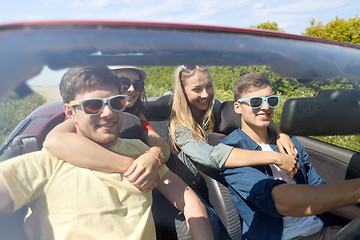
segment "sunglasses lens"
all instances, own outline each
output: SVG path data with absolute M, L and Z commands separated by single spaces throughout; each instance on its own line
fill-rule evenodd
M 130 79 L 123 77 L 121 77 L 120 80 L 122 91 L 128 90 L 132 84 L 136 92 L 137 90 L 138 92 L 143 90 L 144 85 L 143 81 L 139 80 L 136 80 L 132 83 Z
M 183 65 L 184 70 L 187 70 L 185 71 L 190 72 L 196 69 L 196 65 Z
M 96 114 L 100 112 L 103 108 L 103 101 L 102 101 L 99 99 L 90 99 L 83 102 L 83 108 L 85 112 L 85 113 L 90 114 Z
M 111 108 L 115 111 L 122 111 L 126 106 L 126 98 L 123 96 L 117 96 L 111 99 L 110 100 L 110 104 Z
M 121 87 L 123 90 L 127 90 L 131 85 L 131 83 L 130 79 L 123 77 L 121 77 L 120 80 Z
M 278 105 L 279 101 L 280 100 L 276 97 L 269 97 L 267 100 L 268 105 L 271 107 L 276 107 Z
M 263 101 L 263 99 L 259 97 L 255 97 L 251 98 L 249 102 L 251 107 L 254 108 L 258 108 L 262 105 Z
M 144 85 L 143 81 L 139 80 L 135 80 L 132 84 L 136 92 L 137 91 L 139 92 L 143 90 Z

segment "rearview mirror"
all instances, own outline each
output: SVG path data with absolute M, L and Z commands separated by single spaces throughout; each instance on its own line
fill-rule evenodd
M 312 98 L 306 98 L 290 99 L 285 102 L 282 113 L 280 126 L 281 131 L 290 135 L 309 136 L 332 135 L 341 135 L 360 134 L 360 92 L 355 90 L 345 90 L 328 90 L 320 91 L 316 97 Z

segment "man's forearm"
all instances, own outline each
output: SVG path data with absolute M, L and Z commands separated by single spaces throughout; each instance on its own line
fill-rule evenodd
M 334 183 L 319 185 L 291 184 L 280 184 L 274 187 L 272 191 L 272 195 L 277 211 L 281 214 L 286 216 L 299 217 L 315 215 L 329 211 L 341 207 L 353 204 L 360 202 L 360 179 L 353 179 Z

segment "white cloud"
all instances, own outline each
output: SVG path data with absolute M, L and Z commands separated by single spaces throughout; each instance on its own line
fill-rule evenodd
M 247 0 L 234 0 L 230 1 L 216 0 L 138 0 L 31 0 L 14 0 L 3 3 L 0 12 L 0 22 L 8 21 L 33 20 L 59 20 L 63 19 L 104 20 L 127 21 L 147 21 L 177 23 L 186 23 L 223 26 L 238 27 L 247 27 L 268 21 L 277 22 L 281 28 L 294 33 L 305 29 L 311 19 L 314 18 L 319 21 L 329 21 L 339 15 L 341 17 L 355 17 L 356 9 L 360 9 L 360 2 L 356 0 L 258 0 L 249 1 Z M 17 8 L 18 4 L 23 8 Z

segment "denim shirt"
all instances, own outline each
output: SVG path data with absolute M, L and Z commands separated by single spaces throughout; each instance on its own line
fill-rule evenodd
M 198 170 L 192 162 L 193 161 L 212 168 L 218 169 L 222 168 L 228 157 L 233 148 L 233 147 L 223 144 L 219 144 L 215 146 L 212 146 L 207 143 L 202 141 L 198 141 L 194 139 L 190 130 L 182 126 L 176 127 L 176 140 L 179 144 L 180 151 L 178 155 L 179 159 L 187 166 L 194 175 L 198 175 Z
M 271 195 L 272 190 L 276 185 L 285 183 L 285 181 L 272 179 L 272 172 L 268 164 L 254 167 L 246 167 L 230 168 L 225 170 L 221 173 L 225 178 L 229 185 L 230 194 L 239 213 L 243 221 L 243 235 L 244 239 L 272 239 L 281 240 L 283 229 L 283 216 L 277 212 L 274 202 Z M 298 173 L 293 177 L 297 184 L 312 184 L 310 185 L 325 184 L 324 180 L 319 176 L 308 160 L 308 155 L 303 146 L 296 137 L 290 137 L 298 152 L 298 162 L 300 166 Z M 262 151 L 261 147 L 239 128 L 235 130 L 220 142 L 233 147 L 258 151 Z M 275 134 L 272 130 L 268 129 L 270 136 L 270 147 L 275 151 L 279 152 L 276 142 L 276 138 Z

